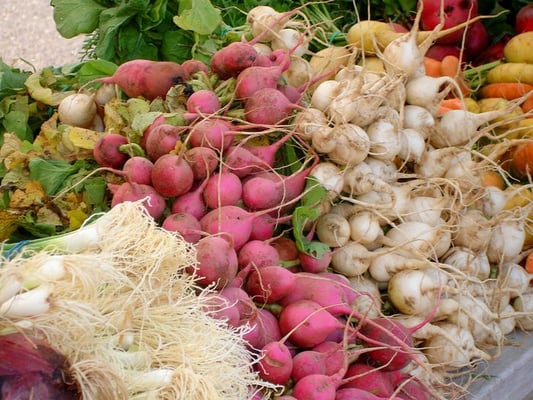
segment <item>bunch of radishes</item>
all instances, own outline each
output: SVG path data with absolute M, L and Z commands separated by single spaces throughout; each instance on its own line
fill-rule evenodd
M 197 274 L 199 285 L 217 288 L 209 313 L 235 327 L 247 327 L 249 345 L 263 355 L 256 370 L 266 380 L 284 388 L 282 399 L 332 399 L 407 396 L 423 400 L 436 396 L 447 372 L 487 358 L 521 319 L 526 327 L 531 307 L 525 303 L 530 277 L 519 264 L 524 239 L 523 210 L 506 207 L 507 200 L 516 193 L 483 186 L 481 176 L 494 165 L 470 149 L 480 137 L 492 138 L 492 130 L 484 125 L 506 111 L 477 115 L 461 109 L 438 115 L 438 104 L 450 91 L 459 90 L 452 79 L 425 76 L 422 58 L 432 39 L 421 46 L 416 43 L 417 30 L 400 35 L 379 53 L 385 72 L 373 72 L 353 62 L 358 51 L 330 47 L 308 58 L 309 28 L 291 19 L 298 11 L 283 13 L 261 6 L 249 13 L 249 23 L 255 39 L 229 44 L 214 55 L 210 66 L 191 61 L 180 68 L 166 66 L 164 74 L 150 62 L 124 64 L 107 83 L 117 83 L 124 91 L 155 79 L 166 83 L 158 94 L 169 102 L 170 90 L 181 88 L 186 94 L 139 133 L 138 144 L 122 132 L 105 132 L 94 146 L 94 159 L 103 167 L 122 177 L 123 181 L 108 184 L 113 194 L 112 206 L 127 200 L 145 199 L 148 211 L 165 229 L 176 231 L 196 246 L 198 263 L 190 272 Z M 307 176 L 311 176 L 330 192 L 328 200 L 319 205 L 322 215 L 307 222 L 307 237 L 328 247 L 324 254 L 306 254 L 290 234 L 291 213 L 304 195 Z M 301 167 L 292 174 L 282 174 L 278 157 L 281 147 L 290 146 L 302 155 Z M 399 315 L 384 318 L 382 309 L 385 299 Z M 229 99 L 220 93 L 229 87 L 233 91 Z M 256 144 L 257 137 L 269 143 Z M 516 314 L 513 305 L 525 313 Z

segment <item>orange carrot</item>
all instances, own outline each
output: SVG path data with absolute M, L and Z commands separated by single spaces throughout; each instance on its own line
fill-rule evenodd
M 521 108 L 524 113 L 526 113 L 533 110 L 533 95 L 531 95 L 522 103 Z
M 425 72 L 427 76 L 436 77 L 440 77 L 441 75 L 441 62 L 438 60 L 434 59 L 430 57 L 424 57 L 424 62 Z
M 533 252 L 530 252 L 526 258 L 525 264 L 525 268 L 528 273 L 533 274 Z
M 510 163 L 510 168 L 512 173 L 519 179 L 527 177 L 529 173 L 529 175 L 533 175 L 533 141 L 530 142 L 526 142 L 518 145 L 512 152 Z
M 489 83 L 480 88 L 478 92 L 478 97 L 483 98 L 503 98 L 507 100 L 512 100 L 521 97 L 525 94 L 533 90 L 533 85 L 525 83 L 517 82 L 500 82 L 498 83 Z M 529 97 L 532 98 L 533 96 Z
M 463 95 L 469 95 L 470 91 L 469 87 L 465 79 L 462 74 L 461 61 L 457 56 L 453 55 L 447 55 L 441 60 L 440 73 L 441 76 L 447 76 L 455 79 L 457 83 L 460 88 Z
M 454 97 L 450 97 L 452 98 L 448 98 L 441 101 L 439 109 L 437 115 L 441 115 L 445 112 L 451 110 L 464 109 L 466 108 L 464 103 L 460 98 Z
M 441 65 L 440 70 L 441 76 L 447 76 L 455 78 L 457 76 L 458 76 L 461 70 L 461 67 L 459 58 L 453 55 L 446 55 L 441 61 Z
M 503 190 L 505 185 L 504 181 L 501 175 L 495 171 L 486 171 L 481 177 L 481 182 L 483 186 L 493 186 Z

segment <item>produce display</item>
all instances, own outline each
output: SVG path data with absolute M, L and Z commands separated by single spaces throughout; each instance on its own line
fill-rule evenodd
M 0 300 L 2 359 L 35 360 L 33 369 L 16 362 L 0 370 L 1 398 L 28 397 L 28 386 L 38 387 L 41 398 L 348 400 L 352 399 L 468 399 L 468 388 L 510 343 L 510 332 L 533 330 L 533 195 L 530 176 L 533 169 L 533 9 L 519 1 L 505 8 L 498 2 L 454 1 L 371 2 L 347 16 L 341 2 L 250 2 L 200 1 L 120 2 L 51 0 L 58 30 L 65 38 L 87 33 L 85 52 L 79 63 L 25 71 L 0 63 Z M 84 25 L 78 19 L 83 6 Z

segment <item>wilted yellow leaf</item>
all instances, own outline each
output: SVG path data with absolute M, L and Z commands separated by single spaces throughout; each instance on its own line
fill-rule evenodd
M 57 106 L 63 99 L 71 94 L 75 93 L 74 91 L 54 92 L 52 89 L 42 86 L 40 80 L 41 76 L 41 72 L 35 72 L 28 77 L 25 82 L 25 85 L 31 97 L 35 100 L 51 106 Z
M 87 218 L 88 216 L 84 211 L 79 208 L 78 208 L 68 212 L 67 215 L 69 219 L 70 223 L 69 224 L 70 230 L 74 230 L 79 228 Z
M 63 225 L 60 217 L 58 214 L 46 207 L 42 207 L 38 209 L 37 214 L 37 222 L 42 224 L 59 226 Z
M 11 210 L 0 210 L 0 241 L 7 240 L 12 233 L 16 230 L 17 226 L 17 222 L 21 215 L 19 212 Z
M 94 149 L 96 142 L 104 135 L 100 132 L 97 132 L 93 130 L 84 128 L 70 126 L 66 130 L 66 134 L 71 143 L 78 148 L 90 150 Z
M 23 187 L 15 189 L 10 198 L 9 207 L 11 208 L 18 209 L 27 208 L 34 205 L 39 205 L 43 204 L 43 200 L 46 196 L 45 192 L 39 181 L 31 180 L 32 181 L 27 181 Z

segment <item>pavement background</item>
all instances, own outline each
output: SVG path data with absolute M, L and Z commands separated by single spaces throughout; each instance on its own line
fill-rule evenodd
M 53 8 L 50 4 L 50 0 L 0 0 L 0 57 L 4 63 L 26 70 L 32 69 L 31 64 L 37 69 L 52 65 L 58 66 L 79 61 L 79 54 L 82 48 L 84 37 L 80 36 L 72 39 L 66 39 L 60 36 L 56 29 L 53 17 Z

